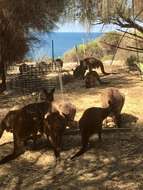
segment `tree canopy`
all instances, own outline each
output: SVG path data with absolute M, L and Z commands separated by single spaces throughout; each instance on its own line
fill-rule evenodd
M 136 28 L 138 31 L 143 32 L 142 20 L 143 18 L 143 1 L 141 0 L 75 0 L 69 0 L 71 1 L 71 5 L 67 8 L 70 20 L 71 18 L 77 20 L 78 20 L 84 23 L 88 23 L 89 27 L 90 25 L 99 24 L 110 24 L 110 23 L 118 25 L 124 28 Z
M 2 84 L 4 84 L 4 89 L 5 87 L 5 69 L 6 65 L 12 64 L 14 62 L 22 59 L 26 53 L 29 49 L 31 41 L 33 42 L 35 40 L 35 36 L 33 36 L 33 32 L 31 31 L 42 31 L 44 32 L 52 30 L 56 25 L 56 23 L 59 19 L 59 18 L 62 13 L 63 12 L 66 1 L 64 0 L 59 0 L 61 1 L 55 0 L 41 0 L 43 1 L 35 0 L 0 0 L 0 56 L 0 71 L 2 78 Z

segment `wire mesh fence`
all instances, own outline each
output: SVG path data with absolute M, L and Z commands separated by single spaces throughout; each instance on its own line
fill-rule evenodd
M 20 93 L 26 94 L 35 92 L 39 91 L 44 88 L 50 89 L 54 87 L 59 87 L 58 74 L 61 70 L 61 68 L 60 67 L 55 65 L 56 64 L 47 64 L 44 62 L 39 63 L 41 64 L 37 64 L 29 65 L 24 63 L 19 66 L 10 66 L 7 72 L 7 89 L 12 90 L 16 90 L 18 94 L 19 93 L 22 92 Z
M 61 71 L 61 67 L 58 65 L 52 64 L 48 64 L 44 62 L 39 64 L 35 63 L 30 65 L 31 64 L 26 64 L 24 63 L 20 65 L 16 65 L 10 66 L 7 70 L 7 89 L 4 93 L 0 95 L 0 119 L 2 119 L 8 111 L 12 108 L 16 106 L 23 106 L 30 103 L 40 101 L 39 97 L 42 89 L 45 88 L 49 91 L 50 90 L 55 87 L 58 88 L 60 87 L 59 80 L 59 72 Z

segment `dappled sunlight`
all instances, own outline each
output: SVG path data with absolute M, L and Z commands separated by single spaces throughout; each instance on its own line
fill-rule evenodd
M 107 189 L 114 190 L 143 190 L 143 176 L 142 172 L 143 168 L 143 127 L 143 118 L 142 120 L 143 107 L 139 104 L 143 95 L 142 89 L 143 85 L 142 81 L 137 76 L 125 72 L 121 73 L 114 74 L 116 75 L 101 76 L 101 79 L 109 82 L 109 83 L 89 89 L 86 89 L 82 80 L 74 80 L 65 85 L 64 86 L 64 94 L 63 96 L 58 88 L 55 94 L 55 98 L 57 102 L 69 101 L 76 105 L 77 109 L 76 120 L 80 118 L 86 108 L 96 106 L 101 106 L 100 95 L 105 89 L 112 86 L 121 89 L 119 90 L 125 94 L 125 104 L 122 111 L 121 118 L 121 127 L 125 128 L 129 128 L 132 130 L 122 131 L 113 131 L 109 133 L 104 132 L 102 143 L 99 143 L 97 139 L 97 135 L 93 136 L 90 141 L 90 147 L 88 151 L 78 158 L 71 160 L 69 159 L 80 149 L 81 139 L 79 134 L 71 135 L 64 135 L 63 142 L 63 148 L 61 154 L 61 160 L 56 166 L 54 155 L 52 149 L 46 144 L 47 140 L 45 138 L 42 146 L 38 144 L 39 148 L 35 151 L 31 146 L 25 153 L 14 160 L 6 164 L 0 166 L 0 186 L 4 189 L 49 189 L 56 190 L 60 189 L 65 190 L 78 190 L 82 189 L 107 190 Z M 11 133 L 5 132 L 0 140 L 0 146 L 1 158 L 13 151 L 13 137 Z M 13 102 L 9 102 L 8 110 L 5 100 L 2 108 L 1 119 L 5 115 L 7 111 L 13 107 L 14 103 L 14 99 L 17 100 L 18 105 L 23 105 L 27 102 L 32 102 L 32 98 L 24 96 L 22 97 L 13 96 Z

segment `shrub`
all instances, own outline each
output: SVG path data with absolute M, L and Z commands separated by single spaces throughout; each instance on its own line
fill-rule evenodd
M 99 40 L 100 44 L 101 43 L 103 50 L 104 54 L 106 55 L 108 54 L 113 55 L 116 51 L 116 47 L 118 44 L 120 40 L 121 36 L 120 37 L 119 33 L 115 32 L 108 32 L 110 33 L 105 33 Z M 106 43 L 111 44 L 111 46 L 106 44 Z
M 89 42 L 86 44 L 85 45 L 81 44 L 78 46 L 77 51 L 77 53 L 75 48 L 74 48 L 70 50 L 64 54 L 64 61 L 68 62 L 70 61 L 74 62 L 77 61 L 77 55 L 79 59 L 83 59 L 84 57 L 93 56 L 100 59 L 101 57 L 102 59 L 103 55 L 102 49 L 96 41 L 94 41 L 96 40 Z

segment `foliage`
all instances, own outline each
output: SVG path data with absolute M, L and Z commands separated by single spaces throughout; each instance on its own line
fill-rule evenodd
M 37 42 L 37 41 L 34 35 L 33 36 L 35 30 L 36 31 L 47 32 L 51 30 L 56 26 L 55 23 L 59 20 L 59 16 L 62 14 L 64 6 L 65 0 L 58 1 L 58 0 L 52 1 L 54 0 L 44 0 L 40 1 L 34 0 L 1 0 L 0 3 L 0 40 L 1 44 L 0 53 L 0 67 L 2 75 L 2 83 L 5 83 L 5 69 L 7 64 L 10 65 L 14 62 L 16 61 L 20 61 L 24 56 L 29 49 L 31 42 Z
M 89 0 L 70 0 L 70 6 L 68 10 L 67 8 L 67 14 L 70 18 L 77 19 L 81 22 L 83 23 L 87 23 L 88 27 L 95 24 L 110 24 L 110 23 L 118 25 L 121 27 L 126 28 L 134 28 L 141 32 L 143 32 L 142 20 L 143 16 L 142 12 L 143 6 L 143 1 L 141 0 L 131 0 L 133 1 L 127 0 Z
M 91 41 L 85 44 L 80 44 L 77 49 L 77 51 L 76 53 L 76 49 L 74 48 L 70 50 L 64 54 L 64 61 L 71 61 L 73 62 L 78 60 L 76 59 L 80 58 L 78 59 L 83 59 L 84 57 L 93 56 L 100 59 L 102 56 L 103 58 L 103 53 L 101 48 L 99 44 L 94 40 L 92 41 Z M 78 58 L 76 57 L 78 56 Z
M 137 53 L 136 52 L 121 50 L 123 49 L 116 49 L 118 48 L 118 44 L 120 41 L 122 37 L 122 34 L 118 32 L 109 32 L 107 33 L 106 33 L 95 40 L 91 41 L 84 45 L 82 44 L 81 43 L 78 47 L 78 51 L 76 54 L 76 50 L 74 48 L 70 50 L 64 54 L 64 60 L 69 62 L 72 61 L 77 61 L 77 56 L 78 54 L 78 58 L 81 59 L 88 56 L 93 56 L 99 59 L 106 60 L 112 60 L 115 54 L 115 59 L 118 60 L 120 60 L 123 64 L 126 63 L 130 62 L 130 59 L 132 59 L 132 55 L 134 59 L 134 57 L 137 57 Z M 124 38 L 120 44 L 120 47 L 125 48 L 131 47 L 135 47 L 142 48 L 143 46 L 141 42 L 143 42 L 141 40 L 134 38 L 129 35 L 126 34 Z M 139 54 L 140 59 L 141 61 L 141 54 Z M 129 60 L 126 60 L 128 59 L 129 57 Z
M 100 39 L 99 42 L 100 42 L 103 49 L 105 55 L 114 55 L 116 51 L 116 46 L 118 46 L 118 44 L 121 38 L 120 33 L 114 32 L 107 32 L 109 33 L 105 33 Z M 111 46 L 110 46 L 106 44 L 111 44 Z
M 74 48 L 70 50 L 64 54 L 64 60 L 67 61 L 77 61 L 77 56 L 78 54 L 78 58 L 81 59 L 85 57 L 92 56 L 96 57 L 96 58 L 100 59 L 107 56 L 111 55 L 113 56 L 116 50 L 116 46 L 118 43 L 120 39 L 120 37 L 119 33 L 115 32 L 111 32 L 107 33 L 102 36 L 101 37 L 87 43 L 85 45 L 81 44 L 78 47 L 78 51 L 76 54 L 76 50 Z M 104 42 L 110 43 L 110 44 L 114 45 L 113 47 L 106 44 Z M 111 59 L 111 56 L 110 57 Z

